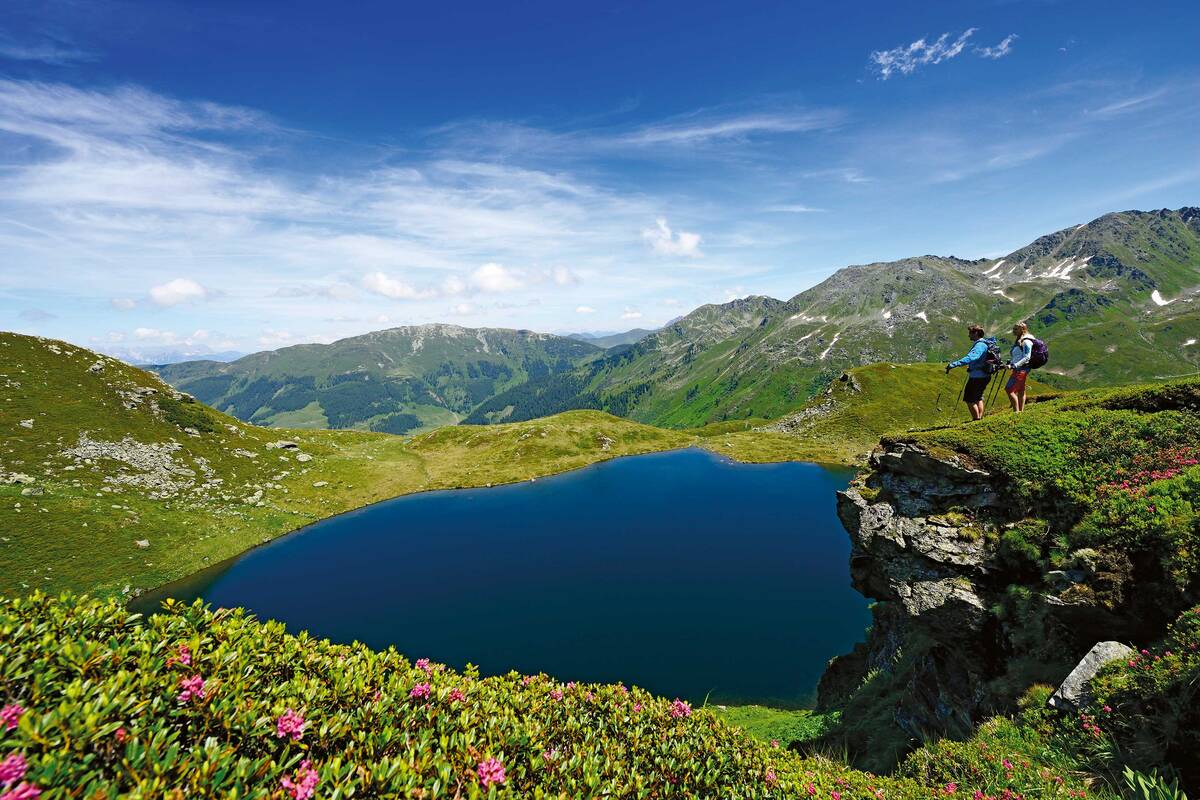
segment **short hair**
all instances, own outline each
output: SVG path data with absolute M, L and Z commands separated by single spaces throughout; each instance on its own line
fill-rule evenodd
M 968 327 L 968 331 L 969 335 L 975 338 L 982 338 L 985 334 L 985 330 L 981 325 L 973 324 Z
M 1013 330 L 1019 334 L 1017 335 L 1023 335 L 1029 332 L 1029 327 L 1027 323 L 1023 321 L 1017 321 L 1013 326 Z

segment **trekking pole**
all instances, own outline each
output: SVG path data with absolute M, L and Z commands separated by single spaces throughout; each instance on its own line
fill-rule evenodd
M 1001 381 L 997 381 L 995 386 L 993 387 L 988 401 L 988 405 L 991 406 L 998 395 L 999 389 L 1003 382 L 1003 374 L 1007 369 L 1007 367 L 1002 367 L 997 373 L 993 373 L 992 380 L 995 380 L 997 375 L 1001 375 Z

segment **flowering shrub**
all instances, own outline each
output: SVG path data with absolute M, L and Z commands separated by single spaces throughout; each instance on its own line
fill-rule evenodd
M 1187 784 L 1194 786 L 1200 783 L 1200 665 L 1200 606 L 1181 614 L 1160 645 L 1142 650 L 1126 661 L 1107 666 L 1092 682 L 1091 687 L 1095 700 L 1089 711 L 1104 732 L 1116 745 L 1126 762 L 1142 770 L 1169 764 L 1182 769 Z
M 809 758 L 753 739 L 704 710 L 622 686 L 561 683 L 543 675 L 486 677 L 407 660 L 393 650 L 382 652 L 285 633 L 282 624 L 258 622 L 239 611 L 215 611 L 173 603 L 164 614 L 144 620 L 111 601 L 36 596 L 0 601 L 0 797 L 12 798 L 56 797 L 221 797 L 315 799 L 326 797 L 696 797 L 866 799 L 926 797 L 925 790 L 908 781 L 875 777 L 823 759 Z

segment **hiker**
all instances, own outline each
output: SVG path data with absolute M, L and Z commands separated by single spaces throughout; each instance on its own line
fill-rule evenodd
M 1013 327 L 1014 345 L 1011 351 L 1010 361 L 1006 366 L 1013 371 L 1006 385 L 1006 389 L 1014 412 L 1022 412 L 1026 404 L 1026 382 L 1030 371 L 1044 366 L 1049 361 L 1049 352 L 1046 343 L 1030 334 L 1027 323 L 1018 321 Z
M 1005 388 L 1013 411 L 1018 413 L 1024 410 L 1026 399 L 1026 383 L 1031 368 L 1030 364 L 1033 353 L 1035 338 L 1030 335 L 1027 323 L 1022 321 L 1015 324 L 1012 329 L 1014 344 L 1011 349 L 1009 367 L 1011 373 Z
M 968 327 L 968 335 L 974 344 L 965 356 L 946 365 L 946 372 L 961 366 L 968 366 L 968 379 L 962 396 L 969 409 L 974 420 L 981 420 L 984 414 L 984 393 L 999 362 L 999 358 L 992 355 L 996 340 L 992 337 L 985 338 L 985 330 L 978 324 Z

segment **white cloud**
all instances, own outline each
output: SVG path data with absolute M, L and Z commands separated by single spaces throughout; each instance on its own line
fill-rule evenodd
M 872 179 L 866 176 L 859 167 L 837 167 L 805 172 L 802 177 L 810 179 L 834 179 L 846 183 L 854 184 L 871 183 Z
M 168 342 L 172 342 L 176 341 L 177 337 L 175 333 L 147 327 L 138 327 L 133 332 L 134 337 L 140 340 L 152 340 Z
M 800 204 L 780 204 L 766 207 L 765 211 L 775 213 L 792 213 L 796 214 L 813 213 L 824 213 L 826 209 L 812 207 Z
M 362 280 L 363 287 L 369 291 L 392 299 L 405 300 L 420 300 L 432 298 L 437 293 L 427 290 L 420 290 L 405 282 L 391 277 L 380 271 L 367 273 Z
M 110 299 L 110 305 L 115 309 L 122 311 L 126 311 L 131 310 L 136 307 L 136 302 L 134 299 L 122 297 L 119 297 Z
M 490 262 L 482 265 L 471 273 L 471 283 L 479 290 L 491 293 L 499 293 L 517 290 L 524 286 L 524 281 L 516 272 L 505 267 L 500 263 Z
M 642 318 L 643 314 L 639 311 L 635 309 L 626 307 L 620 319 L 627 320 L 637 320 Z
M 335 283 L 331 284 L 316 284 L 286 285 L 277 287 L 269 296 L 288 299 L 294 299 L 315 297 L 336 300 L 350 300 L 356 296 L 356 291 L 353 287 L 343 283 Z
M 974 48 L 974 52 L 981 57 L 995 60 L 1003 57 L 1007 55 L 1011 52 L 1012 44 L 1019 37 L 1015 34 L 1010 34 L 1000 41 L 997 45 L 988 47 L 978 47 Z
M 585 305 L 581 305 L 575 308 L 576 313 L 581 314 L 591 314 L 596 312 L 595 308 Z
M 465 302 L 461 303 L 457 303 L 450 308 L 450 313 L 457 316 L 465 316 L 473 314 L 476 312 L 476 308 L 472 303 Z
M 193 280 L 186 278 L 176 278 L 166 283 L 152 287 L 149 291 L 150 299 L 157 305 L 164 307 L 169 307 L 188 302 L 202 301 L 208 299 L 210 291 Z
M 704 256 L 699 248 L 702 238 L 699 234 L 681 231 L 673 232 L 665 218 L 657 218 L 655 228 L 645 229 L 641 232 L 643 239 L 649 242 L 654 251 L 663 255 L 680 256 L 695 258 Z
M 870 62 L 881 80 L 888 80 L 893 74 L 911 75 L 921 66 L 940 63 L 958 56 L 964 49 L 969 39 L 978 29 L 971 27 L 951 41 L 949 32 L 943 34 L 931 42 L 922 37 L 908 45 L 903 45 L 887 50 L 874 51 L 869 55 Z
M 444 280 L 442 287 L 443 292 L 447 295 L 452 296 L 461 294 L 468 290 L 468 284 L 461 278 L 455 275 L 451 275 Z
M 563 266 L 559 266 L 552 269 L 550 273 L 551 280 L 558 286 L 567 286 L 575 284 L 579 282 L 578 276 L 569 268 Z

